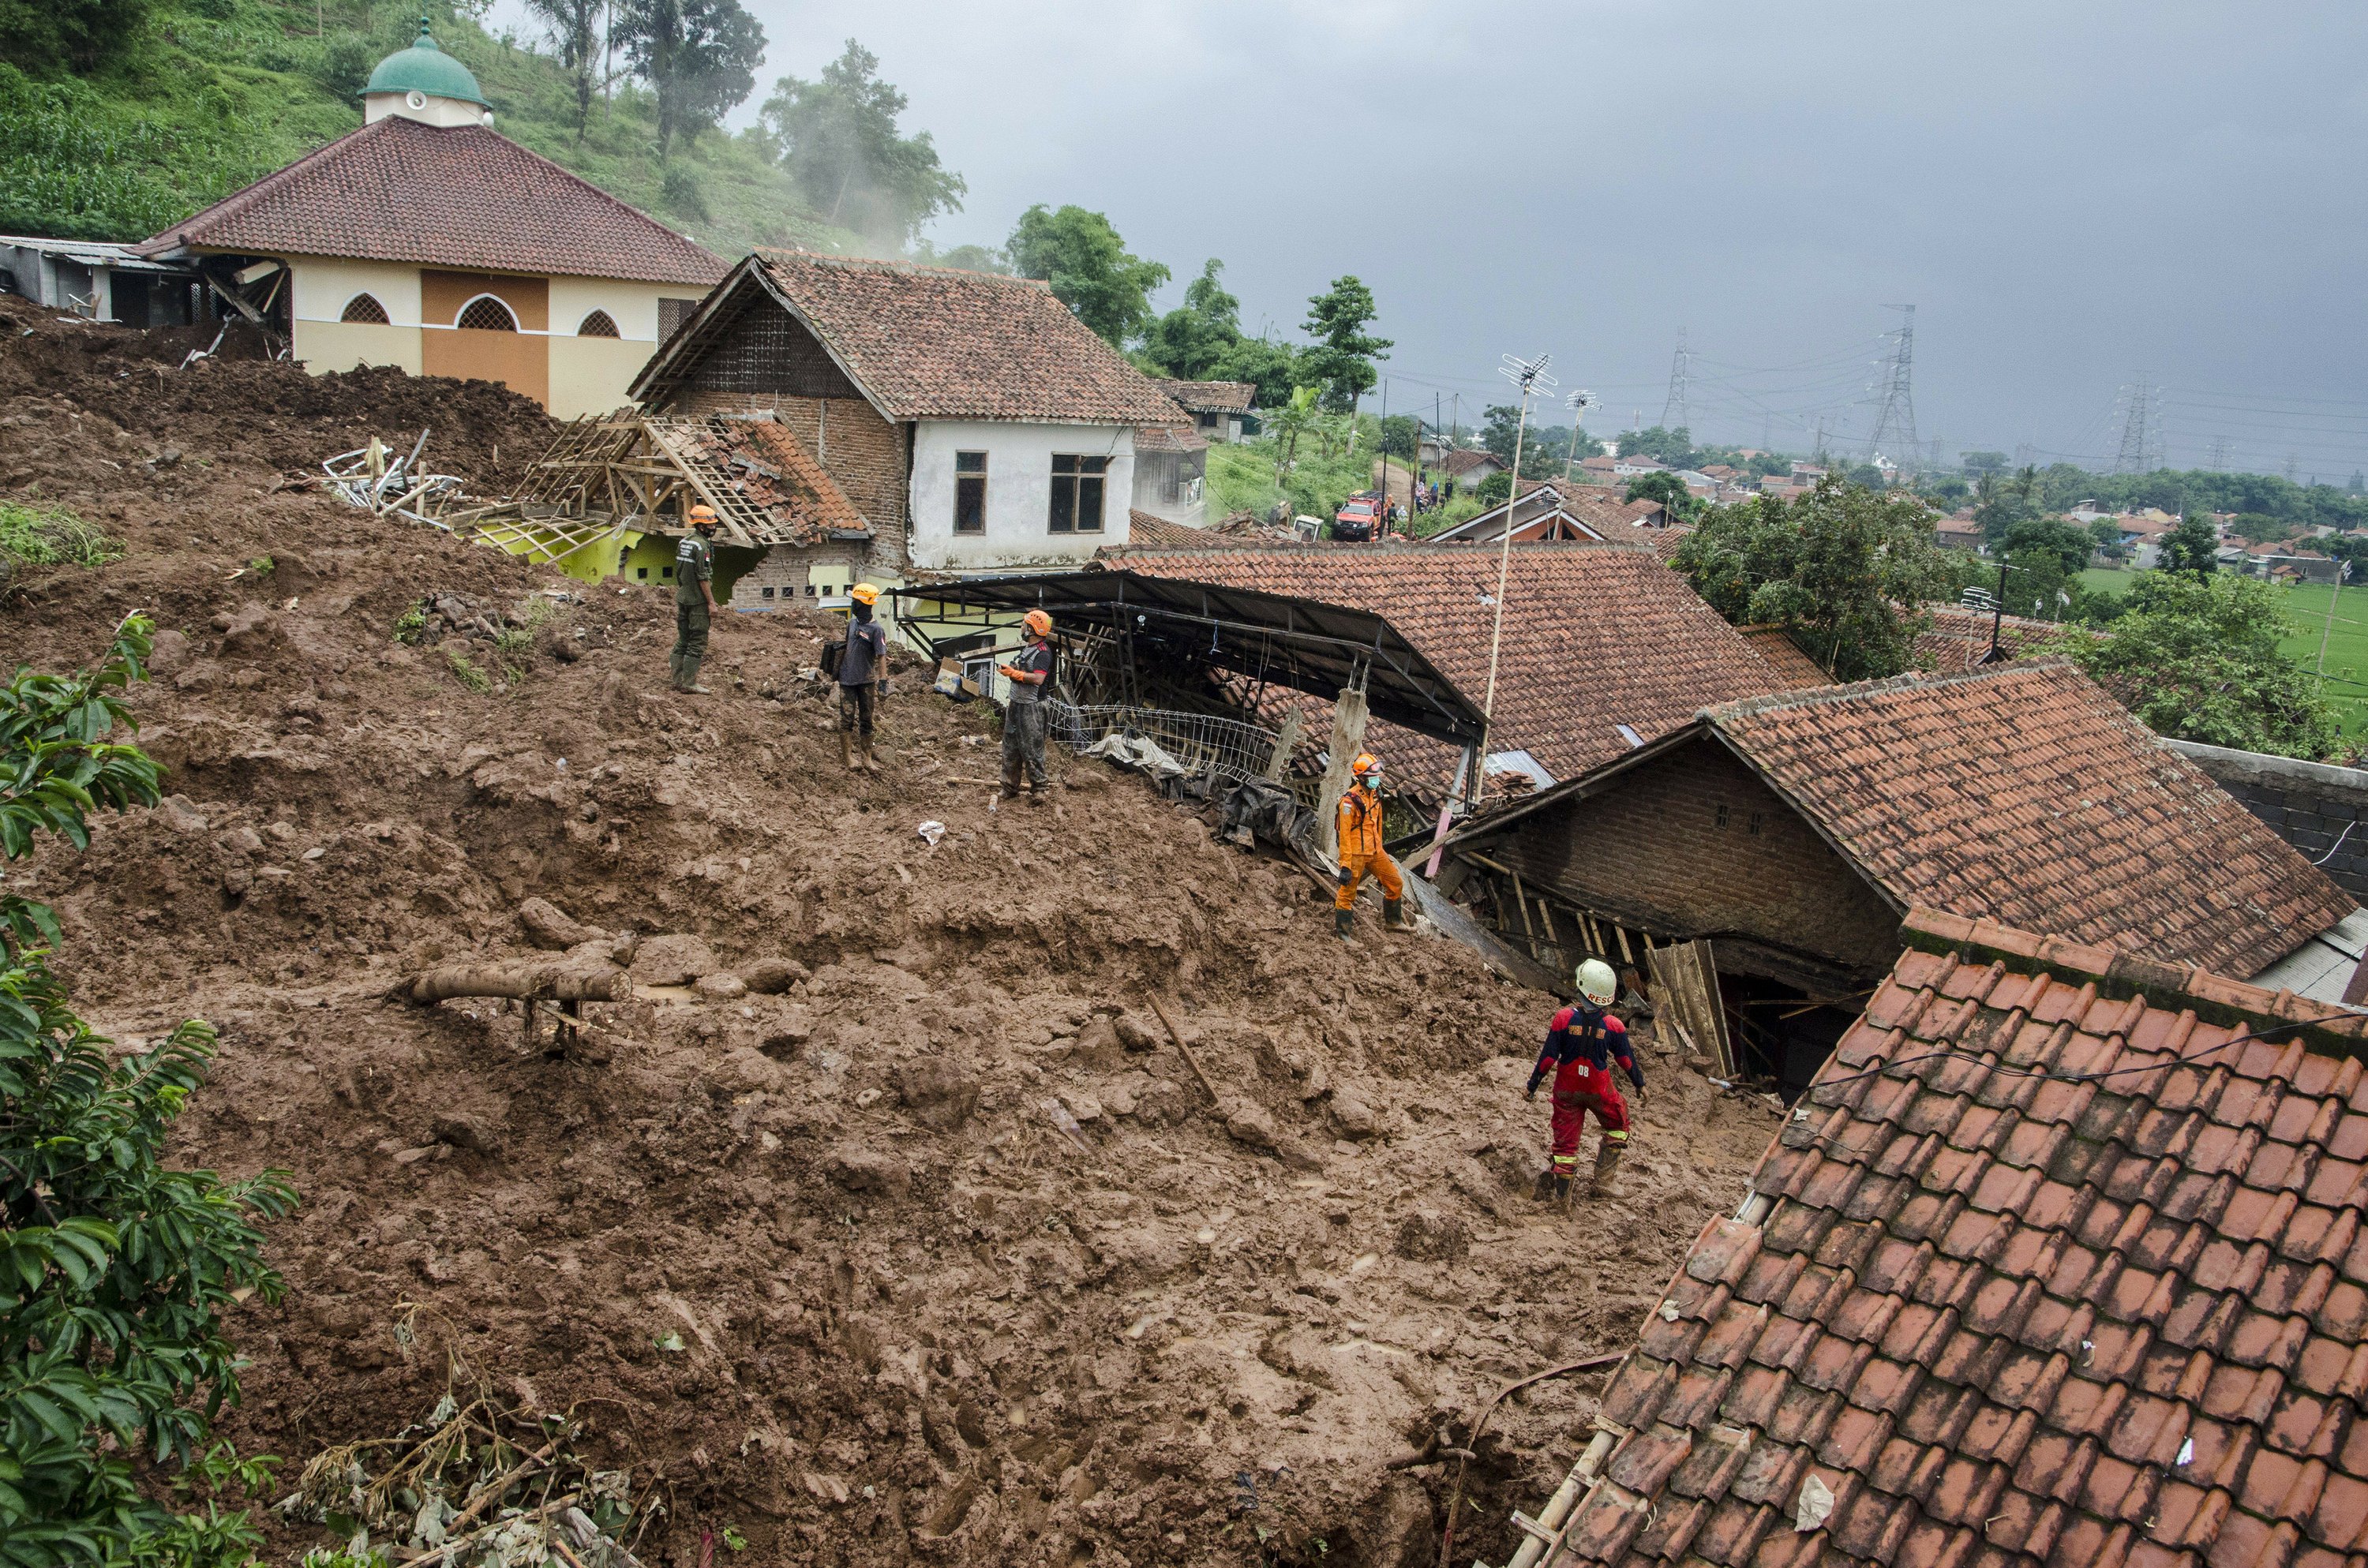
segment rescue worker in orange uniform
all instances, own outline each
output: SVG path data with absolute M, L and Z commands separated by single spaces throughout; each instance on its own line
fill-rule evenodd
M 1630 1079 L 1641 1101 L 1645 1085 L 1622 1021 L 1606 1010 L 1617 995 L 1617 979 L 1609 964 L 1591 958 L 1579 966 L 1575 978 L 1583 1001 L 1555 1013 L 1544 1047 L 1529 1081 L 1526 1096 L 1533 1099 L 1541 1083 L 1553 1074 L 1550 1162 L 1536 1182 L 1535 1197 L 1568 1200 L 1578 1163 L 1578 1153 L 1588 1112 L 1593 1111 L 1601 1131 L 1589 1196 L 1601 1199 L 1614 1195 L 1614 1175 L 1629 1137 L 1630 1113 L 1611 1070 L 1615 1062 Z
M 1384 926 L 1397 930 L 1409 927 L 1402 913 L 1403 880 L 1394 858 L 1383 849 L 1383 805 L 1378 790 L 1384 768 L 1372 754 L 1361 754 L 1353 761 L 1351 785 L 1339 801 L 1337 824 L 1338 881 L 1335 902 L 1337 935 L 1344 941 L 1351 940 L 1355 898 L 1362 878 L 1369 873 L 1375 877 L 1383 889 Z

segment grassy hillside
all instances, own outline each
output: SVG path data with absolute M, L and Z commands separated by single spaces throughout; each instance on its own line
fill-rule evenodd
M 752 138 L 704 133 L 660 165 L 650 96 L 630 86 L 596 104 L 579 142 L 570 78 L 555 60 L 499 40 L 442 2 L 425 6 L 404 0 L 324 0 L 318 6 L 266 0 L 161 0 L 146 30 L 122 58 L 88 76 L 33 77 L 0 61 L 0 232 L 121 240 L 142 237 L 361 124 L 359 88 L 379 59 L 411 41 L 423 8 L 430 12 L 438 43 L 471 68 L 495 108 L 497 130 L 730 257 L 756 244 L 800 243 L 821 248 L 859 248 L 854 236 L 819 224 L 803 212 L 788 180 Z

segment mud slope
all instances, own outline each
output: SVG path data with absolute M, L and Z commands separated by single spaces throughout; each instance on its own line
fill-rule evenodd
M 1702 1222 L 1731 1201 L 1771 1121 L 1658 1058 L 1622 1199 L 1562 1217 L 1526 1199 L 1544 1116 L 1519 1094 L 1549 1000 L 1504 987 L 1453 944 L 1363 928 L 1344 951 L 1316 890 L 1099 764 L 1070 764 L 1045 808 L 989 809 L 995 748 L 981 710 L 947 706 L 900 669 L 873 780 L 844 774 L 814 665 L 818 629 L 792 617 L 724 618 L 702 699 L 663 691 L 671 607 L 648 588 L 581 588 L 495 553 L 271 484 L 330 450 L 431 426 L 435 465 L 490 484 L 541 426 L 535 411 L 488 387 L 227 362 L 177 371 L 136 335 L 16 315 L 0 337 L 0 494 L 68 503 L 128 542 L 116 564 L 28 581 L 0 612 L 0 660 L 63 666 L 97 649 L 120 613 L 147 607 L 168 632 L 135 705 L 175 799 L 102 829 L 87 857 L 46 855 L 11 879 L 60 905 L 79 995 L 127 1043 L 199 1013 L 225 1028 L 220 1072 L 182 1124 L 184 1156 L 235 1173 L 287 1165 L 306 1201 L 269 1243 L 290 1293 L 233 1324 L 255 1364 L 230 1431 L 245 1448 L 294 1459 L 416 1419 L 460 1366 L 529 1409 L 577 1408 L 613 1457 L 673 1497 L 653 1562 L 693 1562 L 701 1527 L 737 1528 L 756 1562 L 1425 1562 L 1436 1552 L 1442 1471 L 1384 1466 L 1515 1376 L 1624 1342 Z M 761 995 L 718 978 L 594 1011 L 603 1033 L 562 1053 L 498 1005 L 388 1001 L 395 980 L 425 963 L 534 950 L 520 906 L 540 898 L 543 942 L 598 942 L 652 984 L 727 972 L 787 989 Z M 1549 1383 L 1500 1409 L 1473 1475 L 1456 1555 L 1508 1556 L 1508 1506 L 1531 1503 L 1582 1443 L 1593 1383 Z M 405 647 L 396 623 L 431 593 L 530 630 Z M 1256 1103 L 1228 1133 L 1147 1003 L 1164 999 L 1223 1093 Z M 318 1537 L 284 1530 L 282 1562 Z

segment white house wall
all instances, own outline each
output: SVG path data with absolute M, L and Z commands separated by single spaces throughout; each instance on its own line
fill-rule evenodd
M 911 484 L 910 549 L 913 566 L 939 570 L 1004 570 L 1042 565 L 1084 564 L 1102 547 L 1126 545 L 1134 463 L 1132 427 L 923 420 L 916 428 Z M 1049 530 L 1053 459 L 1055 455 L 1108 456 L 1102 533 L 1054 534 Z M 983 450 L 988 454 L 985 533 L 955 535 L 955 453 Z

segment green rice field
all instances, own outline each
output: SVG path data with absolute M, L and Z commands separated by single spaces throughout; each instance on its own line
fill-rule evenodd
M 2303 668 L 2318 671 L 2321 638 L 2326 637 L 2324 670 L 2327 692 L 2347 736 L 2368 736 L 2368 585 L 2346 586 L 2339 591 L 2328 585 L 2293 585 L 2285 588 L 2287 614 L 2297 629 L 2281 646 Z M 2080 581 L 2090 589 L 2115 594 L 2126 593 L 2139 573 L 2094 567 L 2080 574 Z

